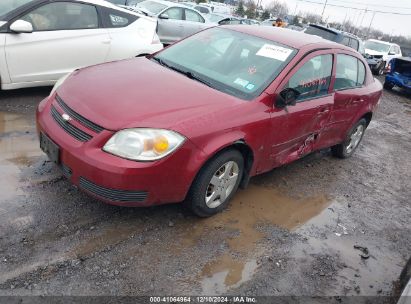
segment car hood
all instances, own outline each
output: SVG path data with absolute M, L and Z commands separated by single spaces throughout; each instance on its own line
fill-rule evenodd
M 369 55 L 376 56 L 374 55 L 379 55 L 383 56 L 387 55 L 387 54 L 383 52 L 379 52 L 374 50 L 369 49 L 365 49 L 365 53 Z
M 212 116 L 222 110 L 244 103 L 244 101 L 211 88 L 163 66 L 146 58 L 138 58 L 94 66 L 76 71 L 58 88 L 57 93 L 71 109 L 88 119 L 108 130 L 117 130 L 134 127 L 147 127 L 172 129 L 186 135 L 193 127 L 198 119 L 202 120 L 208 115 Z

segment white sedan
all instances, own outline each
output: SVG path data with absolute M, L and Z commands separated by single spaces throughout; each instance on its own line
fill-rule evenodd
M 123 9 L 103 0 L 0 0 L 0 83 L 3 90 L 27 87 L 52 85 L 61 77 L 78 68 L 105 62 L 129 58 L 153 53 L 163 48 L 156 33 L 157 22 L 153 19 L 134 12 Z

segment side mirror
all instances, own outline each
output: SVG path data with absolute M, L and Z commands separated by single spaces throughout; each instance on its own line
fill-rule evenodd
M 32 24 L 26 21 L 22 20 L 17 20 L 10 25 L 10 30 L 16 33 L 31 33 L 33 32 L 33 28 Z
M 160 15 L 159 18 L 160 19 L 167 19 L 165 20 L 169 19 L 169 18 L 168 14 L 164 13 Z
M 301 93 L 292 88 L 287 88 L 285 89 L 284 89 L 278 94 L 276 102 L 276 106 L 280 108 L 283 108 L 287 106 L 294 106 L 296 105 L 296 101 Z

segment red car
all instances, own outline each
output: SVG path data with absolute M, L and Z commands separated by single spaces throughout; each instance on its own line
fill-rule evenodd
M 359 144 L 382 94 L 382 86 L 373 76 L 362 56 L 350 48 L 307 34 L 280 28 L 236 26 L 227 26 L 208 29 L 175 44 L 151 56 L 99 65 L 78 70 L 58 82 L 49 97 L 38 104 L 37 119 L 41 147 L 61 168 L 70 181 L 91 195 L 111 204 L 126 206 L 144 206 L 185 201 L 198 216 L 209 216 L 223 210 L 239 186 L 245 187 L 251 177 L 291 162 L 319 149 L 331 147 L 334 155 L 343 158 L 351 156 Z

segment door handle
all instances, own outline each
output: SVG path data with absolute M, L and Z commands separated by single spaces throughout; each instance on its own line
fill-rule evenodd
M 330 112 L 330 111 L 329 107 L 319 107 L 318 114 L 324 114 Z

